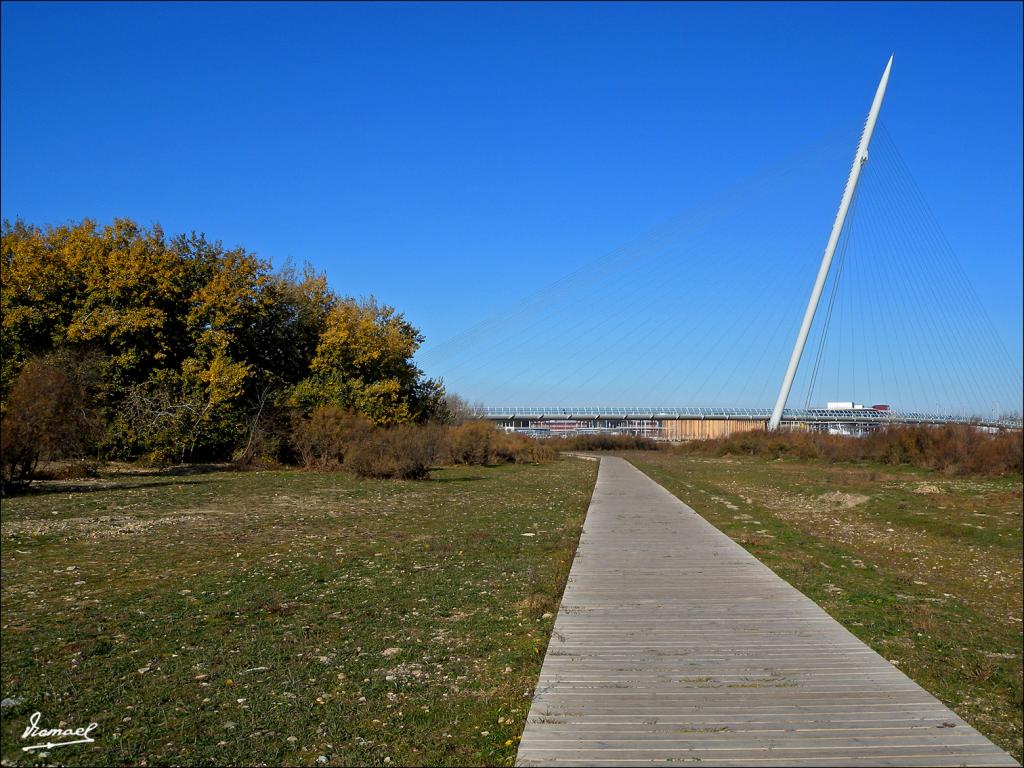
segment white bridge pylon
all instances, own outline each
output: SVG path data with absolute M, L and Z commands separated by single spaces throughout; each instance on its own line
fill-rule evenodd
M 772 431 L 778 428 L 796 373 L 830 268 L 861 173 L 862 168 L 868 159 L 868 149 L 885 93 L 894 57 L 890 56 L 876 91 L 860 140 L 840 204 L 821 263 L 793 349 L 787 370 L 782 383 L 777 400 L 768 423 L 768 429 Z

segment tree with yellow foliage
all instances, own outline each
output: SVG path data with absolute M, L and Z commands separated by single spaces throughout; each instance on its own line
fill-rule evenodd
M 439 383 L 423 379 L 422 373 L 411 360 L 423 340 L 422 335 L 393 307 L 378 304 L 374 297 L 363 300 L 343 299 L 327 315 L 310 368 L 310 375 L 295 387 L 293 401 L 307 409 L 321 405 L 332 405 L 361 413 L 378 425 L 391 425 L 425 420 L 437 411 L 443 391 Z
M 411 360 L 424 338 L 400 312 L 371 298 L 361 301 L 335 295 L 320 272 L 288 265 L 275 273 L 270 264 L 241 248 L 227 249 L 197 233 L 167 238 L 159 226 L 147 228 L 124 218 L 103 227 L 90 220 L 50 227 L 4 222 L 0 243 L 0 356 L 0 406 L 6 414 L 9 392 L 28 362 L 54 352 L 89 356 L 97 362 L 99 381 L 94 394 L 105 426 L 95 448 L 110 455 L 130 457 L 148 454 L 161 460 L 223 459 L 252 450 L 256 433 L 272 432 L 296 409 L 300 416 L 323 405 L 361 414 L 379 426 L 426 421 L 444 410 L 442 384 L 425 378 Z

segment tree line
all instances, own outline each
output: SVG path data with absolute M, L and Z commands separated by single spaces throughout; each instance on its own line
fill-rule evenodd
M 450 420 L 462 401 L 446 397 L 442 381 L 426 377 L 412 360 L 424 337 L 399 311 L 375 300 L 341 296 L 329 287 L 325 275 L 309 266 L 277 268 L 243 248 L 228 248 L 195 232 L 168 237 L 159 226 L 145 227 L 127 218 L 103 226 L 89 220 L 45 228 L 20 221 L 3 223 L 0 268 L 0 408 L 5 472 L 9 480 L 41 458 L 88 456 L 117 459 L 146 458 L 152 462 L 290 460 L 303 448 L 290 437 L 322 408 L 353 415 L 378 428 Z

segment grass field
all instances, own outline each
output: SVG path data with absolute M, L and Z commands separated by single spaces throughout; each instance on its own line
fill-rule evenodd
M 851 631 L 1020 761 L 1022 754 L 1022 496 L 1020 478 L 949 477 L 925 470 L 732 457 L 709 458 L 650 451 L 622 454 L 823 607 Z
M 596 475 L 596 463 L 565 460 L 538 466 L 444 469 L 423 482 L 355 481 L 344 475 L 283 471 L 179 474 L 115 472 L 95 481 L 43 484 L 37 491 L 2 503 L 2 696 L 19 702 L 2 710 L 2 756 L 5 764 L 60 763 L 73 764 L 504 764 L 512 761 Z M 95 744 L 57 747 L 48 757 L 22 752 L 21 732 L 36 709 L 42 713 L 41 727 L 78 727 L 96 721 Z
M 4 500 L 2 507 L 2 695 L 19 703 L 1 710 L 4 764 L 62 763 L 73 764 L 502 764 L 513 758 L 596 473 L 592 462 L 567 460 L 539 466 L 444 469 L 425 482 L 355 481 L 340 473 L 270 472 L 108 473 L 101 480 L 43 484 L 36 493 Z M 1020 479 L 959 477 L 899 468 L 756 459 L 693 457 L 658 451 L 625 455 L 745 547 L 1015 757 L 1022 755 L 1022 500 Z M 21 752 L 21 732 L 35 710 L 43 712 L 41 727 L 79 727 L 96 720 L 95 744 L 57 748 L 48 756 Z

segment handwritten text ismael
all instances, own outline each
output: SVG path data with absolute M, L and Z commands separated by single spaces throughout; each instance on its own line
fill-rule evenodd
M 40 728 L 39 724 L 42 712 L 36 711 L 29 717 L 29 724 L 23 732 L 21 739 L 48 739 L 47 742 L 22 747 L 23 751 L 29 751 L 37 749 L 51 749 L 55 747 L 74 744 L 91 743 L 95 741 L 89 734 L 98 727 L 98 723 L 92 722 L 88 726 L 75 728 Z

